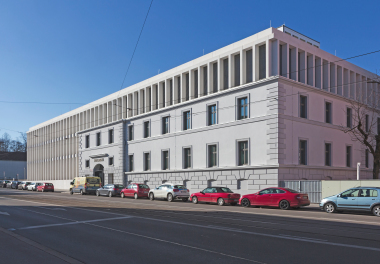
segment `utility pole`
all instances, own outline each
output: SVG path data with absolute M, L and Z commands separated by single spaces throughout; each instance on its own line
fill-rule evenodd
M 361 163 L 359 161 L 357 164 L 357 180 L 360 180 L 360 167 Z

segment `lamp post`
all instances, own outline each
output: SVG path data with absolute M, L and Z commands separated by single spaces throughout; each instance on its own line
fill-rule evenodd
M 359 161 L 357 164 L 357 180 L 360 180 L 360 167 L 361 163 Z

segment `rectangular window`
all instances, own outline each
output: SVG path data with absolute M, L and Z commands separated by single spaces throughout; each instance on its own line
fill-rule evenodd
M 169 151 L 162 151 L 162 170 L 168 170 L 169 168 Z
M 218 67 L 217 63 L 214 63 L 212 67 L 213 67 L 213 93 L 216 93 L 218 90 Z
M 369 168 L 369 151 L 367 148 L 365 151 L 365 164 L 366 168 Z
M 329 143 L 325 143 L 325 166 L 331 166 L 331 144 Z
M 86 160 L 85 163 L 86 168 L 89 168 L 90 166 L 90 160 Z
M 202 95 L 207 95 L 208 87 L 208 70 L 207 66 L 205 67 L 203 67 L 203 88 L 204 94 Z
M 108 143 L 110 144 L 114 143 L 114 130 L 112 129 L 108 131 L 108 140 L 109 138 Z
M 133 125 L 129 125 L 131 126 L 128 126 L 128 141 L 134 140 L 133 139 L 133 133 L 134 135 L 133 130 Z
M 347 117 L 347 127 L 350 128 L 352 127 L 352 110 L 351 108 L 347 108 L 347 113 L 346 111 Z
M 252 82 L 253 80 L 253 62 L 252 49 L 251 49 L 247 51 L 246 52 L 246 83 Z
M 208 145 L 208 167 L 216 167 L 217 165 L 217 145 Z
M 303 118 L 307 118 L 307 97 L 301 95 L 300 98 L 300 117 Z
M 166 134 L 169 133 L 169 117 L 163 117 L 162 120 L 162 134 Z
M 365 115 L 365 131 L 368 132 L 369 132 L 369 115 Z
M 208 125 L 213 125 L 217 123 L 217 115 L 216 117 L 217 111 L 216 105 L 217 104 L 208 106 Z
M 191 168 L 191 148 L 184 148 L 184 154 L 183 152 L 184 158 L 184 169 Z
M 248 98 L 246 97 L 242 98 L 239 98 L 238 101 L 238 120 L 239 120 L 243 119 L 248 118 Z
M 325 122 L 331 124 L 332 122 L 332 104 L 330 102 L 326 102 L 325 105 Z
M 100 146 L 101 144 L 101 133 L 99 132 L 97 133 L 96 134 L 96 146 Z
M 259 46 L 259 79 L 263 79 L 266 78 L 266 45 L 261 45 L 263 46 Z
M 185 93 L 185 100 L 188 101 L 189 99 L 190 92 L 189 83 L 189 74 L 187 74 L 189 73 L 185 74 L 185 83 L 186 81 L 185 85 L 186 83 L 185 90 L 186 88 Z
M 150 170 L 150 153 L 148 152 L 146 153 L 144 153 L 144 171 L 146 171 Z
M 239 142 L 238 143 L 238 165 L 240 166 L 244 165 L 248 165 L 248 141 L 241 141 Z
M 346 165 L 347 167 L 351 167 L 351 146 L 346 146 Z
M 229 79 L 229 71 L 228 73 L 229 69 L 228 64 L 229 64 L 228 59 L 224 59 L 223 62 L 223 89 L 228 89 L 229 87 L 229 83 L 228 85 Z
M 134 156 L 133 155 L 129 155 L 129 170 L 131 173 L 134 169 Z
M 110 166 L 114 165 L 114 161 L 113 157 L 109 157 L 109 164 Z
M 150 137 L 150 123 L 151 122 L 147 121 L 145 122 L 144 123 L 144 138 L 146 138 Z
M 86 135 L 85 140 L 85 147 L 88 148 L 90 147 L 90 136 L 88 135 Z
M 299 143 L 299 164 L 302 165 L 307 165 L 307 141 L 305 140 L 300 140 Z
M 173 105 L 173 81 L 172 78 L 169 82 L 169 105 Z
M 191 115 L 190 111 L 187 111 L 183 112 L 183 129 L 184 131 L 190 129 L 191 129 Z
M 238 54 L 234 56 L 234 73 L 235 77 L 234 84 L 235 86 L 239 86 L 240 84 L 240 54 Z
M 194 98 L 198 98 L 198 70 L 195 70 L 194 73 Z
M 380 132 L 380 118 L 377 118 L 377 133 L 379 136 Z

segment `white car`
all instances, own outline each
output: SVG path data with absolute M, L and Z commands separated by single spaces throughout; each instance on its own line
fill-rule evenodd
M 42 185 L 42 183 L 36 183 L 34 182 L 32 183 L 27 186 L 27 190 L 30 191 L 37 191 L 37 186 Z
M 184 202 L 187 202 L 189 198 L 190 194 L 188 189 L 183 185 L 170 183 L 164 183 L 156 188 L 149 191 L 149 199 L 152 200 L 157 199 L 155 198 L 162 199 L 166 199 L 170 202 L 171 202 L 175 199 L 180 199 Z

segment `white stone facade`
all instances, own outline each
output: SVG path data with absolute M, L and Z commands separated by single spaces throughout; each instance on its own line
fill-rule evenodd
M 279 180 L 324 179 L 354 179 L 356 162 L 362 162 L 362 177 L 371 178 L 372 160 L 368 169 L 364 165 L 364 149 L 340 130 L 346 123 L 345 109 L 349 106 L 348 99 L 359 99 L 371 103 L 371 95 L 379 93 L 379 85 L 367 81 L 378 77 L 369 72 L 320 49 L 319 43 L 285 27 L 279 29 L 271 28 L 206 55 L 60 116 L 31 128 L 28 133 L 28 174 L 32 180 L 55 180 L 70 181 L 74 176 L 94 174 L 95 165 L 103 165 L 106 182 L 110 180 L 124 184 L 128 181 L 144 181 L 153 187 L 165 181 L 174 181 L 186 184 L 193 192 L 210 185 L 226 185 L 244 194 L 269 186 L 277 185 Z M 247 164 L 239 165 L 239 144 L 242 140 L 248 143 Z M 247 118 L 239 119 L 239 98 L 248 98 Z M 300 140 L 307 142 L 306 165 L 301 165 L 299 160 Z M 216 163 L 214 167 L 209 167 L 208 147 L 216 144 Z M 210 105 L 216 105 L 216 124 L 208 125 L 208 111 Z M 307 118 L 300 117 L 300 95 L 307 99 Z M 331 166 L 325 166 L 325 143 L 331 143 Z M 191 167 L 185 168 L 184 148 L 191 148 Z M 325 102 L 331 103 L 331 124 L 325 121 Z M 183 130 L 185 111 L 190 111 L 190 129 Z M 114 144 L 105 143 L 109 129 L 114 129 Z M 169 130 L 167 134 L 162 133 L 164 117 L 169 117 Z M 352 146 L 349 168 L 346 162 L 346 146 Z M 168 151 L 168 168 L 163 170 L 163 151 Z M 149 136 L 144 138 L 144 122 L 149 122 Z M 96 146 L 96 135 L 100 132 L 102 137 L 100 146 Z M 133 155 L 133 171 L 129 171 L 129 155 Z M 85 136 L 90 134 L 90 148 L 84 145 Z M 133 141 L 129 137 L 129 126 L 133 126 Z M 145 167 L 145 154 L 149 154 L 149 167 Z M 109 157 L 115 158 L 112 167 L 107 164 Z M 90 161 L 89 167 L 85 166 L 86 160 Z M 110 173 L 114 178 L 107 178 Z

